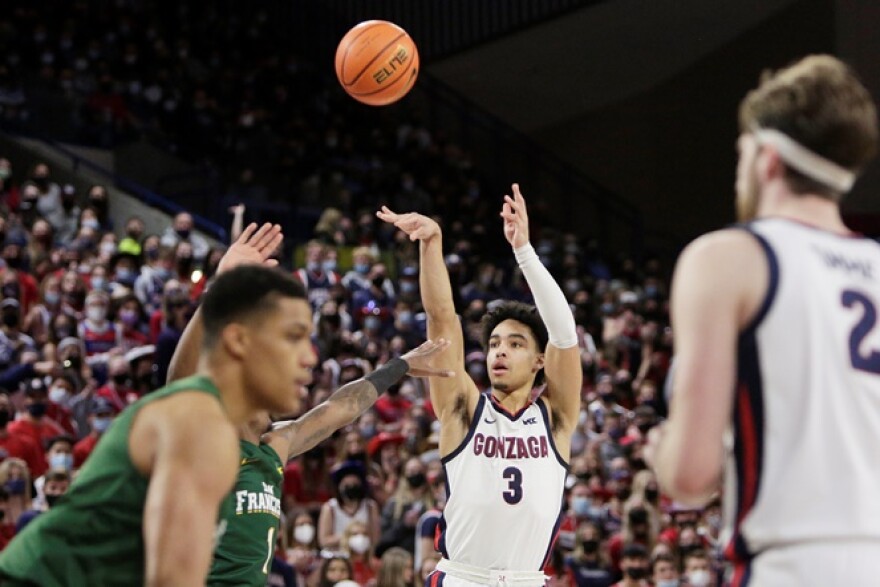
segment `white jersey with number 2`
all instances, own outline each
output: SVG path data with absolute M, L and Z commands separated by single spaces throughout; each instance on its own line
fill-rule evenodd
M 487 391 L 479 399 L 468 434 L 460 446 L 443 459 L 449 494 L 437 543 L 440 551 L 449 560 L 486 569 L 504 569 L 540 572 L 546 562 L 559 525 L 567 466 L 554 445 L 546 406 L 542 398 L 530 403 L 516 414 L 509 414 Z
M 764 552 L 818 542 L 875 541 L 880 562 L 880 244 L 869 239 L 831 233 L 794 221 L 778 218 L 758 220 L 745 227 L 759 239 L 769 261 L 770 281 L 767 296 L 753 324 L 742 333 L 739 340 L 737 387 L 734 402 L 734 456 L 727 477 L 725 503 L 732 533 L 726 555 L 741 564 L 740 575 L 755 556 L 760 563 Z

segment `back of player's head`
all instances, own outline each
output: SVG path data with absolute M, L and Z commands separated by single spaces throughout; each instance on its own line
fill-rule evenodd
M 219 275 L 204 298 L 201 309 L 204 326 L 203 346 L 208 349 L 215 345 L 224 327 L 233 322 L 243 322 L 260 319 L 264 314 L 276 308 L 279 300 L 283 298 L 306 299 L 305 290 L 299 282 L 278 270 L 255 265 L 239 266 Z
M 878 136 L 876 108 L 870 95 L 851 69 L 841 61 L 829 55 L 811 55 L 777 72 L 765 72 L 758 87 L 747 94 L 740 104 L 739 113 L 740 132 L 746 133 L 761 129 L 771 129 L 781 132 L 808 149 L 848 170 L 859 171 L 876 153 Z M 786 179 L 794 193 L 813 193 L 835 197 L 835 192 L 826 185 L 808 177 L 786 165 Z

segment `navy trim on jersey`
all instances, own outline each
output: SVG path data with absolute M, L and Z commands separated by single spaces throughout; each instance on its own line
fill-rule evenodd
M 441 554 L 445 558 L 449 558 L 446 546 L 445 536 L 447 527 L 445 516 L 442 511 L 438 523 L 434 543 L 435 550 Z M 446 502 L 448 503 L 451 496 L 451 490 L 448 473 L 446 469 L 446 465 L 444 462 L 443 467 L 445 488 L 447 497 Z
M 731 582 L 731 587 L 747 587 L 750 582 L 752 569 L 751 560 L 745 563 L 736 565 L 733 578 Z
M 441 458 L 441 463 L 444 465 L 449 462 L 461 452 L 463 451 L 470 441 L 475 433 L 476 428 L 482 415 L 483 409 L 486 399 L 484 394 L 481 394 L 480 398 L 474 412 L 467 434 L 459 446 L 446 456 Z
M 424 587 L 443 587 L 446 574 L 444 571 L 435 570 L 426 578 L 425 582 Z
M 741 225 L 740 227 L 751 235 L 756 239 L 763 249 L 768 262 L 769 276 L 768 287 L 761 305 L 757 313 L 743 330 L 741 335 L 746 336 L 756 330 L 769 311 L 776 296 L 778 288 L 780 271 L 777 256 L 767 240 L 753 229 L 750 225 Z
M 560 510 L 556 522 L 552 531 L 548 546 L 545 552 L 541 566 L 538 570 L 543 570 L 550 562 L 552 554 L 552 550 L 558 537 L 559 531 L 564 515 L 565 500 L 564 495 L 560 506 Z
M 531 406 L 533 402 L 529 402 L 514 414 L 510 412 L 500 404 L 500 402 L 492 395 L 491 391 L 488 391 L 483 394 L 488 396 L 491 404 L 497 412 L 503 415 L 511 421 L 515 421 L 519 419 L 526 410 Z
M 740 337 L 738 348 L 738 368 L 737 387 L 734 396 L 734 431 L 735 435 L 734 448 L 737 478 L 737 497 L 734 533 L 725 551 L 727 558 L 736 562 L 746 562 L 754 556 L 741 532 L 742 523 L 757 501 L 760 491 L 764 452 L 764 415 L 763 384 L 761 376 L 757 340 L 753 330 Z
M 569 464 L 563 459 L 558 450 L 552 433 L 552 430 L 547 407 L 544 400 L 542 398 L 538 398 L 536 402 L 539 407 L 545 426 L 550 445 L 556 458 L 560 465 L 564 467 L 567 472 L 569 469 Z

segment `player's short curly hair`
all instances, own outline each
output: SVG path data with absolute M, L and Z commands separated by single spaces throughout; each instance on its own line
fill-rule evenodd
M 538 352 L 544 353 L 549 340 L 549 336 L 546 327 L 535 306 L 515 301 L 504 301 L 492 307 L 481 319 L 481 341 L 484 351 L 488 351 L 488 343 L 494 329 L 502 322 L 509 319 L 522 323 L 529 329 L 535 341 Z M 536 374 L 535 385 L 541 385 L 544 380 L 543 369 Z

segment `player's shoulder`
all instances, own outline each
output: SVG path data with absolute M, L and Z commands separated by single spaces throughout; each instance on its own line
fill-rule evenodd
M 709 273 L 728 272 L 733 269 L 741 267 L 754 269 L 756 263 L 760 264 L 766 262 L 766 242 L 747 225 L 738 225 L 707 233 L 697 238 L 685 247 L 680 256 L 677 264 L 678 268 L 693 266 Z

